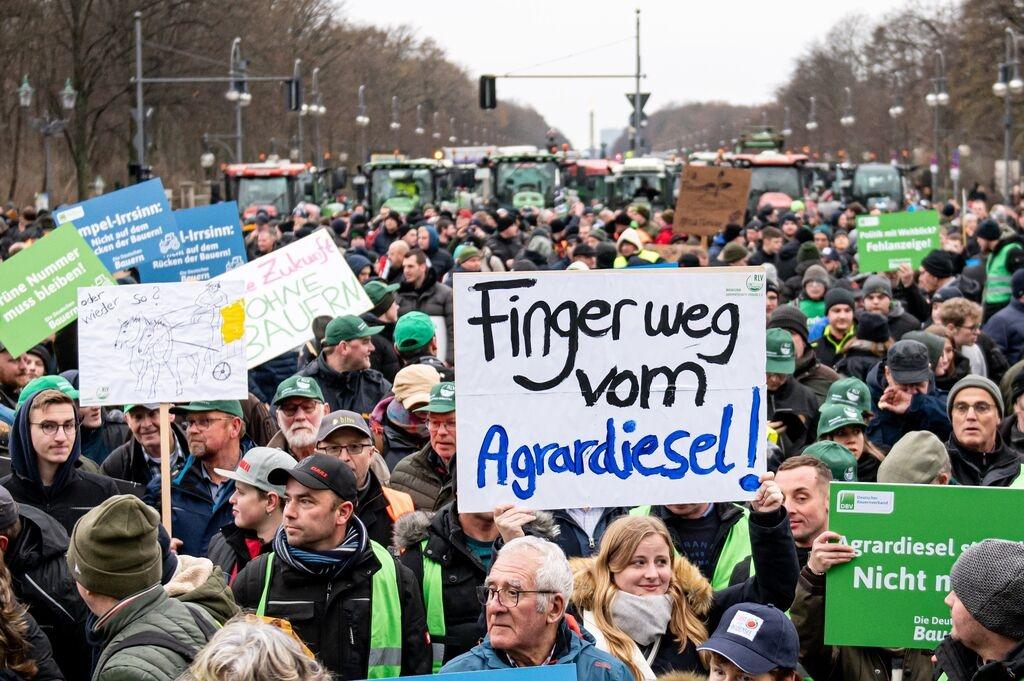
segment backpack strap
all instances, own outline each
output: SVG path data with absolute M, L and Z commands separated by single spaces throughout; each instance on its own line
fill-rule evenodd
M 198 648 L 187 645 L 176 639 L 168 633 L 161 631 L 142 632 L 129 636 L 103 651 L 108 662 L 115 654 L 125 649 L 135 647 L 161 647 L 172 651 L 184 659 L 190 665 L 198 651 Z
M 183 603 L 186 607 L 204 638 L 207 642 L 215 634 L 218 627 L 207 619 L 200 611 L 201 607 L 187 603 Z

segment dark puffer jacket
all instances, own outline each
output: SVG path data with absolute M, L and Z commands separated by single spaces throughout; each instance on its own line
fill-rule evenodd
M 391 383 L 379 372 L 373 369 L 344 372 L 337 372 L 327 364 L 322 352 L 316 360 L 305 367 L 299 374 L 313 378 L 321 388 L 326 402 L 332 411 L 349 410 L 367 416 L 372 412 L 377 403 L 391 391 Z
M 153 477 L 153 473 L 148 463 L 141 444 L 133 437 L 127 442 L 117 448 L 102 462 L 101 469 L 104 474 L 117 479 L 134 482 L 146 487 Z M 188 443 L 183 430 L 177 423 L 171 423 L 171 429 L 182 453 L 188 453 Z
M 417 510 L 436 510 L 451 500 L 451 473 L 445 467 L 439 455 L 435 453 L 429 443 L 417 453 L 406 457 L 398 463 L 391 475 L 390 486 L 411 496 Z

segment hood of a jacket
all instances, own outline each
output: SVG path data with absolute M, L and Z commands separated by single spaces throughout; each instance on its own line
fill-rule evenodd
M 44 562 L 63 557 L 67 550 L 69 541 L 67 533 L 63 526 L 51 516 L 30 506 L 21 505 L 19 514 L 22 521 L 22 530 L 17 540 L 8 550 L 4 559 L 14 572 L 24 572 Z
M 170 581 L 163 587 L 169 596 L 182 602 L 195 604 L 205 609 L 215 619 L 222 624 L 238 613 L 239 609 L 220 567 L 215 565 L 207 558 L 201 558 L 185 555 L 179 555 L 177 569 Z
M 682 556 L 676 556 L 673 577 L 681 586 L 689 606 L 698 617 L 705 618 L 711 608 L 713 599 L 713 590 L 708 580 L 701 575 L 699 569 Z M 582 610 L 593 610 L 596 584 L 594 569 L 596 565 L 596 557 L 570 559 L 570 566 L 573 572 L 573 589 L 572 602 Z
M 643 243 L 638 231 L 635 228 L 629 227 L 622 232 L 616 243 L 616 249 L 618 252 L 623 243 L 629 243 L 635 246 L 638 252 L 639 251 L 643 250 Z
M 436 254 L 440 244 L 438 232 L 437 232 L 435 226 L 423 224 L 418 229 L 424 229 L 428 232 L 429 238 L 428 248 L 426 250 L 427 255 L 430 256 Z
M 51 496 L 61 491 L 66 485 L 74 469 L 81 452 L 80 433 L 76 432 L 76 436 L 68 459 L 58 467 L 51 486 L 47 488 L 43 486 L 38 468 L 36 454 L 32 444 L 31 436 L 30 413 L 32 406 L 41 393 L 36 393 L 19 408 L 15 417 L 15 423 L 12 429 L 9 445 L 12 469 L 22 478 L 30 481 L 41 490 Z M 76 421 L 79 417 L 77 407 L 73 406 Z

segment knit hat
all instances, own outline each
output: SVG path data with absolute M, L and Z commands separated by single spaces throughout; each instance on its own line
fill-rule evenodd
M 731 242 L 741 235 L 744 229 L 739 224 L 732 224 L 727 224 L 723 231 L 723 237 L 725 242 L 727 243 Z
M 456 262 L 460 265 L 473 258 L 481 256 L 481 251 L 473 245 L 464 245 L 457 249 L 457 254 L 455 258 Z
M 119 599 L 135 594 L 160 583 L 162 572 L 162 560 L 158 539 L 159 514 L 134 495 L 118 495 L 109 498 L 85 514 L 76 522 L 71 535 L 66 559 L 72 577 L 85 588 L 95 593 Z
M 1011 383 L 1011 390 L 1010 394 L 1013 402 L 1016 402 L 1019 397 L 1024 393 L 1024 371 L 1019 371 L 1014 376 Z
M 865 298 L 875 293 L 880 293 L 891 299 L 893 296 L 891 283 L 886 277 L 879 275 L 872 275 L 867 278 L 862 286 L 862 293 Z
M 853 310 L 856 306 L 856 300 L 853 292 L 842 288 L 833 288 L 828 291 L 825 296 L 825 308 L 826 314 L 834 305 L 847 305 Z
M 950 253 L 940 250 L 933 250 L 925 256 L 921 263 L 921 267 L 928 273 L 937 278 L 942 279 L 950 277 L 954 275 L 954 266 L 953 259 Z
M 820 265 L 811 265 L 805 272 L 802 279 L 802 285 L 806 285 L 808 282 L 815 281 L 821 284 L 827 288 L 830 284 L 830 278 L 825 268 Z
M 1024 296 L 1024 268 L 1015 271 L 1012 276 L 1011 281 L 1011 290 L 1014 298 L 1019 298 Z
M 881 343 L 887 342 L 890 338 L 890 331 L 886 317 L 876 313 L 864 312 L 857 318 L 856 338 L 872 342 Z
M 797 263 L 808 261 L 815 261 L 820 259 L 820 253 L 816 245 L 813 242 L 809 241 L 802 244 L 799 248 L 797 254 Z
M 945 348 L 945 339 L 935 334 L 924 331 L 912 331 L 904 334 L 902 340 L 912 340 L 917 341 L 923 344 L 928 348 L 930 364 L 934 372 L 934 370 Z
M 872 399 L 870 391 L 866 383 L 854 377 L 847 377 L 836 381 L 830 385 L 825 400 L 826 405 L 835 404 L 852 406 L 860 410 L 862 414 L 872 414 Z
M 783 329 L 798 334 L 806 344 L 808 340 L 808 323 L 807 316 L 798 307 L 791 305 L 781 305 L 772 312 L 766 327 L 770 329 L 775 328 Z
M 929 431 L 912 431 L 907 433 L 896 442 L 881 463 L 877 472 L 877 482 L 884 483 L 931 484 L 943 469 L 950 470 L 950 460 L 946 447 L 936 435 Z
M 963 298 L 964 296 L 960 288 L 953 284 L 948 284 L 936 291 L 931 298 L 931 302 L 934 304 L 957 298 Z
M 802 454 L 819 460 L 826 464 L 830 470 L 834 480 L 844 482 L 857 482 L 857 461 L 853 454 L 841 444 L 828 440 L 815 443 L 803 450 Z
M 998 241 L 1000 237 L 1001 231 L 999 225 L 995 220 L 989 218 L 982 221 L 975 230 L 975 237 L 978 238 L 993 241 Z
M 731 242 L 726 244 L 720 253 L 719 258 L 722 261 L 731 264 L 749 256 L 749 253 L 745 247 L 737 243 Z
M 991 395 L 999 411 L 1000 420 L 1003 417 L 1005 410 L 1004 404 L 1001 392 L 997 385 L 989 379 L 972 373 L 957 381 L 951 389 L 948 395 L 947 402 L 947 414 L 951 419 L 952 413 L 952 407 L 958 393 L 965 388 L 979 388 L 984 390 Z
M 967 612 L 985 628 L 995 633 L 1016 641 L 1024 638 L 1024 543 L 997 539 L 987 539 L 966 549 L 954 563 L 951 573 L 951 587 Z

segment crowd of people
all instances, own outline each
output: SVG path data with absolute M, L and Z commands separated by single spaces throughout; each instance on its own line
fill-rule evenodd
M 158 403 L 97 408 L 79 406 L 75 326 L 70 326 L 18 357 L 0 351 L 0 567 L 0 679 L 192 680 L 359 679 L 574 663 L 579 681 L 734 680 L 954 681 L 1012 679 L 1024 675 L 1024 544 L 992 538 L 959 556 L 951 573 L 951 634 L 933 650 L 829 646 L 824 641 L 825 586 L 830 568 L 860 559 L 829 527 L 830 480 L 1024 488 L 1024 210 L 995 203 L 976 190 L 965 205 L 942 205 L 942 247 L 925 255 L 920 268 L 869 274 L 858 269 L 855 203 L 823 216 L 804 203 L 759 212 L 745 225 L 730 224 L 707 243 L 673 230 L 673 212 L 636 205 L 620 211 L 575 202 L 567 211 L 438 210 L 370 215 L 360 206 L 320 221 L 303 208 L 281 221 L 259 213 L 245 224 L 251 259 L 326 228 L 373 304 L 364 314 L 314 319 L 311 342 L 249 371 L 249 398 L 175 404 L 163 437 Z M 621 269 L 653 265 L 687 268 L 758 265 L 766 272 L 766 368 L 769 464 L 752 501 L 537 510 L 506 504 L 484 514 L 459 511 L 452 277 L 468 272 Z M 0 229 L 0 256 L 7 259 L 53 230 L 53 217 L 27 208 L 7 215 Z M 170 452 L 171 533 L 160 519 L 163 450 Z

